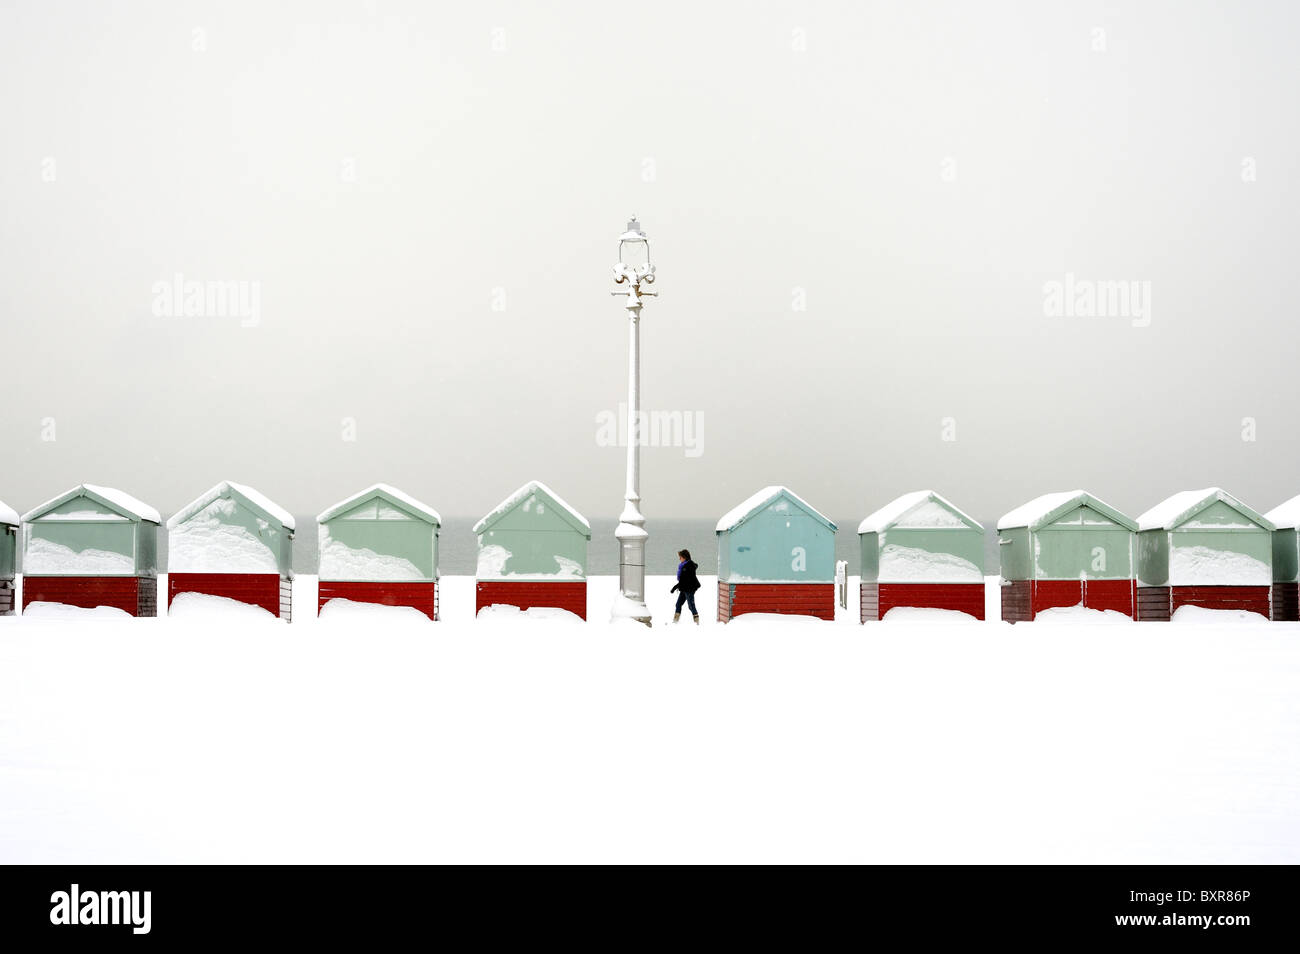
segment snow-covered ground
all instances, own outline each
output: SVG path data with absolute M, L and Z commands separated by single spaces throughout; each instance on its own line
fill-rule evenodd
M 344 605 L 316 619 L 314 577 L 297 580 L 292 626 L 198 598 L 169 619 L 134 620 L 107 613 L 48 612 L 0 621 L 0 862 L 336 861 L 1290 862 L 1300 854 L 1300 624 L 1249 625 L 1202 611 L 1170 625 L 1102 622 L 1079 610 L 1017 627 L 915 612 L 862 628 L 856 623 L 856 579 L 838 622 L 744 616 L 724 628 L 714 623 L 714 579 L 704 578 L 701 626 L 671 624 L 670 579 L 649 580 L 655 628 L 603 621 L 617 589 L 609 576 L 590 581 L 591 624 L 548 614 L 500 612 L 474 620 L 472 578 L 444 577 L 439 624 L 407 612 Z

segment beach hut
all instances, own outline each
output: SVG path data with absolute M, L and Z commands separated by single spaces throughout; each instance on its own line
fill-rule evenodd
M 721 518 L 715 528 L 719 544 L 717 619 L 722 623 L 745 613 L 770 613 L 813 616 L 833 621 L 835 613 L 835 524 L 784 486 L 769 486 L 756 493 Z
M 157 616 L 157 534 L 160 518 L 157 511 L 129 495 L 111 488 L 82 484 L 24 514 L 23 571 L 23 610 L 33 603 L 56 603 L 84 607 L 111 606 L 138 617 Z
M 1031 621 L 1045 609 L 1079 606 L 1097 610 L 1112 610 L 1134 617 L 1136 581 L 1134 577 L 1133 541 L 1135 521 L 1081 489 L 1043 495 L 1004 515 L 998 522 L 1002 619 L 1009 622 Z
M 476 614 L 489 605 L 507 605 L 525 609 L 536 607 L 553 607 L 567 610 L 585 620 L 587 616 L 587 554 L 591 533 L 589 522 L 541 482 L 531 481 L 510 495 L 473 527 L 477 538 Z
M 441 519 L 436 511 L 393 487 L 377 483 L 318 514 L 319 563 L 318 612 L 332 599 L 418 608 L 431 620 L 438 619 L 438 538 Z
M 14 510 L 0 501 L 0 615 L 13 615 L 15 608 L 15 576 L 16 570 L 17 536 L 20 525 L 20 518 Z
M 168 604 L 169 608 L 179 594 L 194 593 L 223 597 L 257 606 L 288 622 L 292 616 L 292 546 L 295 525 L 293 516 L 253 488 L 225 480 L 207 491 L 168 519 Z
M 1167 622 L 1181 606 L 1197 606 L 1212 609 L 1238 609 L 1270 617 L 1270 593 L 1273 582 L 1273 523 L 1218 487 L 1176 493 L 1138 517 L 1137 554 L 1137 619 Z
M 864 519 L 858 528 L 861 550 L 860 622 L 882 620 L 891 609 L 904 607 L 933 608 L 963 612 L 981 620 L 985 619 L 984 532 L 982 525 L 933 490 L 923 490 L 902 495 Z
M 1272 552 L 1273 582 L 1271 594 L 1271 619 L 1278 621 L 1300 621 L 1300 496 L 1295 496 L 1266 514 L 1264 518 L 1275 524 L 1272 539 Z

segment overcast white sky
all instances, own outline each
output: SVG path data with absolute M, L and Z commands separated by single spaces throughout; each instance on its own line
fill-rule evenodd
M 597 444 L 597 415 L 625 398 L 626 325 L 609 277 L 617 235 L 633 211 L 649 233 L 660 279 L 643 321 L 645 405 L 703 416 L 702 454 L 652 447 L 643 454 L 646 516 L 716 516 L 766 483 L 785 483 L 839 520 L 856 519 L 903 491 L 932 486 L 984 519 L 1038 494 L 1082 485 L 1132 513 L 1179 489 L 1218 483 L 1263 510 L 1300 491 L 1297 385 L 1298 7 L 1287 3 L 652 3 L 4 3 L 0 8 L 0 498 L 22 511 L 80 481 L 117 485 L 169 513 L 223 477 L 251 483 L 296 513 L 311 513 L 377 479 L 397 484 L 449 515 L 478 516 L 527 479 L 542 479 L 593 518 L 617 515 L 623 488 L 623 452 Z M 155 316 L 153 285 L 180 272 L 189 280 L 259 283 L 260 320 Z M 1043 283 L 1075 279 L 1150 283 L 1149 320 L 1047 317 Z

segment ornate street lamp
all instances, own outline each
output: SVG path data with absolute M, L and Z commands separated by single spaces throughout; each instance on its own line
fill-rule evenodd
M 625 503 L 615 535 L 620 545 L 620 595 L 612 611 L 614 618 L 630 618 L 651 626 L 651 617 L 645 601 L 645 547 L 648 534 L 644 528 L 645 519 L 640 510 L 639 478 L 640 414 L 639 410 L 640 388 L 639 323 L 643 297 L 658 295 L 641 287 L 655 282 L 655 267 L 650 261 L 648 239 L 634 215 L 619 240 L 619 260 L 614 269 L 615 283 L 627 286 L 626 290 L 611 292 L 615 295 L 625 295 L 630 330 L 627 447 L 627 476 Z

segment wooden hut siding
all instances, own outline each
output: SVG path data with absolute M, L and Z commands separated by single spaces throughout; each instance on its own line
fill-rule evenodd
M 168 573 L 168 609 L 177 596 L 187 592 L 226 598 L 260 607 L 275 616 L 289 621 L 292 605 L 290 583 L 275 573 Z
M 835 604 L 835 582 L 834 524 L 788 489 L 775 485 L 758 492 L 723 517 L 715 528 L 719 543 L 718 619 L 723 622 L 747 613 L 770 613 L 806 615 L 833 620 Z
M 591 530 L 585 518 L 542 483 L 533 480 L 515 491 L 475 525 L 478 553 L 476 576 L 476 614 L 489 605 L 513 606 L 522 610 L 547 607 L 566 610 L 587 620 L 587 559 Z
M 934 491 L 922 490 L 900 496 L 864 519 L 858 528 L 861 551 L 860 621 L 878 621 L 894 608 L 931 608 L 962 612 L 982 621 L 985 616 L 984 527 Z
M 433 621 L 438 620 L 438 543 L 440 516 L 431 508 L 387 484 L 376 484 L 322 512 L 317 518 L 320 549 L 318 614 L 331 599 L 415 608 Z
M 1272 537 L 1273 583 L 1271 593 L 1271 619 L 1278 621 L 1300 621 L 1300 496 L 1296 496 L 1263 515 L 1275 526 Z
M 189 592 L 226 598 L 258 606 L 288 623 L 292 618 L 292 548 L 295 522 L 290 514 L 252 488 L 226 480 L 205 492 L 168 520 L 169 540 L 168 609 L 179 594 Z
M 495 605 L 504 605 L 516 607 L 521 610 L 533 608 L 556 608 L 566 610 L 584 620 L 588 619 L 586 581 L 489 581 L 476 581 L 476 614 L 484 608 Z
M 160 518 L 157 512 L 124 492 L 84 483 L 45 503 L 25 515 L 23 592 L 22 605 L 24 610 L 33 603 L 49 602 L 82 607 L 111 606 L 135 616 L 155 616 L 157 611 L 157 532 Z
M 1133 537 L 1136 523 L 1083 490 L 1044 495 L 1007 514 L 998 522 L 1002 618 L 1009 622 L 1029 622 L 1046 609 L 1082 606 L 1089 609 L 1118 611 L 1133 618 L 1137 612 Z
M 1300 585 L 1294 582 L 1273 584 L 1270 596 L 1270 619 L 1277 621 L 1295 621 L 1300 620 Z
M 1139 592 L 1138 619 L 1142 621 L 1167 621 L 1183 606 L 1252 612 L 1272 618 L 1273 558 L 1276 541 L 1274 524 L 1217 487 L 1177 493 L 1138 517 L 1137 574 Z
M 344 599 L 352 601 L 413 608 L 424 614 L 432 621 L 439 620 L 439 597 L 438 582 L 418 583 L 360 581 L 329 581 L 321 580 L 318 587 L 318 614 L 331 599 Z
M 106 606 L 116 608 L 136 617 L 153 617 L 157 615 L 157 578 L 121 576 L 90 577 L 46 576 L 42 577 L 24 577 L 23 596 L 23 609 L 36 602 L 56 603 L 87 608 Z
M 1136 583 L 1132 580 L 1017 580 L 1002 582 L 1001 587 L 1002 619 L 1007 622 L 1030 622 L 1044 610 L 1081 606 L 1093 610 L 1118 612 L 1133 618 L 1136 612 Z
M 935 608 L 965 613 L 982 622 L 985 618 L 985 583 L 953 583 L 935 584 L 913 583 L 861 583 L 860 620 L 865 622 L 882 620 L 889 611 L 896 608 Z
M 803 615 L 833 621 L 835 617 L 835 599 L 833 583 L 829 588 L 823 584 L 727 584 L 719 583 L 718 620 L 724 623 L 735 617 L 749 613 L 758 613 L 788 615 Z

